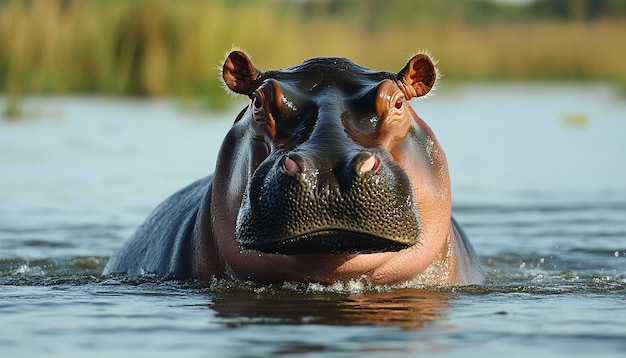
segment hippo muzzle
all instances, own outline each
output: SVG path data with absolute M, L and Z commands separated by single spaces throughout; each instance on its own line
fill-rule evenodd
M 285 153 L 281 151 L 270 157 L 258 168 L 252 177 L 238 216 L 236 238 L 242 247 L 268 253 L 291 254 L 316 254 L 329 253 L 338 254 L 369 253 L 400 250 L 416 244 L 419 234 L 419 218 L 408 177 L 388 156 L 372 154 L 363 152 L 345 160 L 340 166 L 330 167 L 318 161 L 332 162 L 332 153 L 328 153 L 328 158 L 321 158 L 315 161 L 296 153 Z

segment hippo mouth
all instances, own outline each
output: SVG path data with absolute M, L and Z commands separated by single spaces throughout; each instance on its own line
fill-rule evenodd
M 314 254 L 365 254 L 387 252 L 396 252 L 413 246 L 416 242 L 403 242 L 370 234 L 358 232 L 336 229 L 326 229 L 300 235 L 296 237 L 273 241 L 255 242 L 250 242 L 243 244 L 243 248 L 271 254 L 297 255 Z
M 300 157 L 294 156 L 300 163 L 295 163 L 301 171 L 294 173 L 284 168 L 282 161 L 275 158 L 268 159 L 256 170 L 249 183 L 240 206 L 235 229 L 235 239 L 242 248 L 266 253 L 292 255 L 323 254 L 362 254 L 400 251 L 416 244 L 420 235 L 420 224 L 419 215 L 413 196 L 412 186 L 406 174 L 391 158 L 380 159 L 376 168 L 364 173 L 357 169 L 363 167 L 363 162 L 373 156 L 365 154 L 348 161 L 344 169 L 319 169 Z

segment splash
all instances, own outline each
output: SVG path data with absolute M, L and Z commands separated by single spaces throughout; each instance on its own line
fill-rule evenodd
M 42 267 L 38 266 L 30 266 L 27 264 L 22 264 L 12 271 L 12 274 L 16 276 L 39 277 L 44 277 L 46 274 L 46 272 Z

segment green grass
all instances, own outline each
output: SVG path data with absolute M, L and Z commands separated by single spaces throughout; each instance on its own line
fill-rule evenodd
M 12 99 L 9 103 L 19 103 L 19 95 L 36 93 L 85 93 L 115 95 L 168 96 L 183 98 L 202 98 L 212 109 L 227 106 L 229 99 L 221 88 L 217 69 L 226 53 L 233 45 L 247 50 L 259 68 L 266 69 L 287 66 L 315 56 L 343 56 L 369 67 L 394 71 L 400 69 L 411 53 L 427 48 L 437 59 L 446 81 L 605 81 L 626 84 L 626 46 L 622 43 L 626 35 L 626 22 L 622 17 L 566 20 L 533 16 L 530 8 L 517 6 L 501 6 L 476 1 L 458 0 L 444 2 L 407 0 L 379 1 L 370 0 L 314 1 L 181 0 L 177 1 L 144 1 L 0 0 L 0 89 Z

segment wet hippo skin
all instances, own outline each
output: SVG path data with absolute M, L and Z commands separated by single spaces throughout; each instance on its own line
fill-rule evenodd
M 222 73 L 225 84 L 231 91 L 249 97 L 249 104 L 237 116 L 220 149 L 214 174 L 199 180 L 176 193 L 159 205 L 125 245 L 108 261 L 103 274 L 124 272 L 130 275 L 154 274 L 161 277 L 210 279 L 223 277 L 260 282 L 294 281 L 330 283 L 338 281 L 357 280 L 372 284 L 470 284 L 480 282 L 482 276 L 477 257 L 465 234 L 451 215 L 451 188 L 445 155 L 430 128 L 412 109 L 409 99 L 429 94 L 436 81 L 436 68 L 426 54 L 414 55 L 398 73 L 374 71 L 342 58 L 314 58 L 284 69 L 265 71 L 258 70 L 245 52 L 233 51 L 226 57 Z

